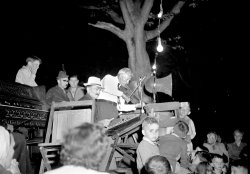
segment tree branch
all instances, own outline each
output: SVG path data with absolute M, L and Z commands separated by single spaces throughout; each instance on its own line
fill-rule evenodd
M 154 1 L 155 0 L 145 0 L 145 1 L 142 8 L 141 15 L 143 24 L 145 24 L 147 22 L 149 14 L 153 5 Z
M 133 28 L 129 26 L 132 26 L 133 25 L 131 19 L 130 18 L 130 14 L 129 16 L 128 10 L 125 3 L 125 0 L 121 0 L 119 1 L 121 10 L 123 15 L 123 19 L 124 19 L 126 25 L 125 26 L 125 27 L 129 27 L 131 29 Z
M 120 38 L 124 40 L 125 42 L 125 36 L 123 31 L 119 28 L 110 23 L 102 22 L 99 21 L 95 24 L 88 23 L 90 24 L 88 25 L 95 26 L 93 27 L 104 29 L 113 33 L 119 37 Z
M 147 41 L 154 38 L 159 35 L 159 33 L 163 32 L 170 24 L 175 15 L 179 14 L 181 9 L 185 3 L 185 1 L 178 1 L 178 3 L 176 4 L 168 15 L 166 19 L 160 24 L 159 28 L 153 29 L 155 30 L 147 31 L 146 34 L 146 41 Z

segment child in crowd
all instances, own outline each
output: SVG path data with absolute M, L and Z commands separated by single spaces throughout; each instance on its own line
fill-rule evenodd
M 178 114 L 179 120 L 181 120 L 187 123 L 188 124 L 189 130 L 186 137 L 185 136 L 185 140 L 188 142 L 187 146 L 187 150 L 189 156 L 193 150 L 193 145 L 191 141 L 196 135 L 196 131 L 195 126 L 193 121 L 188 115 L 192 114 L 191 113 L 190 104 L 189 102 L 181 102 L 181 106 L 179 110 L 178 109 Z
M 212 160 L 210 165 L 211 165 L 213 169 L 211 170 L 213 170 L 213 174 L 226 174 L 227 170 L 227 168 L 224 162 L 223 158 L 224 157 L 218 154 L 212 154 Z
M 142 128 L 143 140 L 140 142 L 136 151 L 137 157 L 136 162 L 137 160 L 137 168 L 139 172 L 139 174 L 141 170 L 146 163 L 149 158 L 155 155 L 159 155 L 159 149 L 156 143 L 157 140 L 159 135 L 159 124 L 155 117 L 152 117 L 150 116 L 146 118 L 145 119 L 142 124 Z
M 231 163 L 231 174 L 248 174 L 248 166 L 247 161 L 240 159 L 242 160 L 236 160 Z
M 196 167 L 194 174 L 212 174 L 212 170 L 211 166 L 209 162 L 203 161 L 204 162 L 200 162 Z
M 183 139 L 186 137 L 188 130 L 188 125 L 183 121 L 178 121 L 174 127 L 173 132 L 174 133 L 163 135 L 165 136 L 160 136 L 159 140 L 160 146 L 159 144 L 160 154 L 166 157 L 169 161 L 174 172 L 180 174 L 190 173 L 189 169 L 188 171 L 189 164 L 187 150 L 187 142 Z
M 205 151 L 197 151 L 195 154 L 194 158 L 192 159 L 192 163 L 189 167 L 189 169 L 193 172 L 194 172 L 199 163 L 204 162 L 209 162 L 209 164 L 211 160 L 211 156 L 209 152 Z
M 9 133 L 4 127 L 0 126 L 0 174 L 21 174 L 19 169 L 18 167 L 18 163 L 15 158 L 14 160 L 13 158 L 14 152 L 14 148 L 15 142 L 12 134 L 9 134 Z
M 171 167 L 169 162 L 166 157 L 160 155 L 157 155 L 150 157 L 146 163 L 145 166 L 145 172 L 142 173 L 151 174 L 169 174 L 173 173 L 171 171 Z

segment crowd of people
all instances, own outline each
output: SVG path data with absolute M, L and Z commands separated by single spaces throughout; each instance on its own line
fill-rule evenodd
M 207 132 L 207 141 L 199 145 L 194 149 L 192 141 L 196 135 L 195 122 L 190 118 L 191 110 L 189 102 L 180 102 L 180 106 L 172 113 L 175 117 L 174 122 L 164 127 L 161 123 L 161 116 L 152 109 L 151 112 L 146 112 L 147 117 L 143 121 L 141 127 L 142 138 L 137 147 L 135 155 L 136 161 L 136 169 L 138 174 L 196 174 L 244 174 L 248 173 L 248 148 L 247 143 L 243 142 L 243 138 L 244 132 L 236 128 L 233 134 L 235 141 L 231 143 L 220 142 L 220 135 L 215 132 Z M 46 174 L 81 173 L 92 174 L 109 172 L 104 170 L 103 161 L 107 161 L 113 140 L 106 135 L 105 131 L 109 124 L 123 112 L 132 112 L 138 109 L 142 110 L 146 107 L 141 97 L 140 93 L 141 88 L 139 86 L 137 92 L 133 93 L 134 99 L 127 95 L 126 90 L 130 90 L 128 86 L 133 77 L 132 71 L 128 68 L 121 68 L 115 77 L 109 74 L 100 79 L 100 77 L 90 76 L 84 86 L 80 86 L 78 76 L 75 74 L 70 76 L 64 71 L 59 71 L 57 78 L 56 76 L 57 85 L 49 89 L 46 93 L 46 104 L 50 109 L 52 102 L 63 102 L 87 100 L 96 100 L 96 109 L 94 119 L 94 123 L 84 123 L 76 127 L 69 130 L 64 136 L 60 158 L 63 165 L 62 167 L 46 172 Z M 22 168 L 24 160 L 14 155 L 19 142 L 20 138 L 15 139 L 15 132 L 7 131 L 6 127 L 0 126 L 0 174 L 30 174 L 31 172 Z M 37 57 L 30 57 L 26 59 L 27 65 L 22 67 L 18 72 L 16 76 L 16 82 L 33 87 L 38 85 L 35 81 L 36 77 L 36 73 L 42 60 Z M 27 149 L 21 151 L 27 154 Z

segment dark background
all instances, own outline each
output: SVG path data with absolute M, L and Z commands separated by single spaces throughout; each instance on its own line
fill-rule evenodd
M 236 128 L 241 128 L 246 132 L 248 125 L 250 89 L 249 83 L 249 69 L 247 61 L 248 57 L 243 54 L 244 46 L 247 41 L 245 35 L 244 4 L 237 4 L 233 2 L 223 0 L 219 1 L 211 0 L 194 9 L 183 8 L 181 14 L 175 17 L 170 26 L 160 36 L 165 39 L 179 35 L 181 36 L 180 44 L 186 49 L 180 52 L 174 50 L 160 54 L 157 58 L 159 65 L 158 73 L 159 77 L 165 77 L 170 71 L 173 75 L 173 100 L 191 102 L 192 112 L 191 117 L 195 123 L 197 131 L 197 137 L 193 140 L 198 143 L 206 139 L 205 134 L 209 131 L 216 131 L 221 134 L 223 141 L 233 141 L 232 131 Z M 43 61 L 38 71 L 36 80 L 39 85 L 45 85 L 47 89 L 55 85 L 58 72 L 64 66 L 68 74 L 78 74 L 81 82 L 85 82 L 90 75 L 101 77 L 108 73 L 115 75 L 120 68 L 127 66 L 127 52 L 125 43 L 116 36 L 109 32 L 89 26 L 87 23 L 91 21 L 85 10 L 79 7 L 79 1 L 38 1 L 5 2 L 2 6 L 4 13 L 1 25 L 2 30 L 1 35 L 1 64 L 0 79 L 6 81 L 14 81 L 16 73 L 21 66 L 26 64 L 25 60 L 27 56 L 34 55 L 40 57 Z M 147 48 L 152 61 L 155 53 L 155 42 L 149 42 Z

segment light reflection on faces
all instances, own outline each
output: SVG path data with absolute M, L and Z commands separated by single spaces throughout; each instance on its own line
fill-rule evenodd
M 100 92 L 102 89 L 100 85 L 90 85 L 92 86 L 87 86 L 87 92 L 91 97 L 93 99 L 97 99 L 100 93 Z
M 142 132 L 144 136 L 153 142 L 157 140 L 159 135 L 159 125 L 155 123 L 151 124 L 148 124 L 147 127 L 146 125 L 143 131 Z

